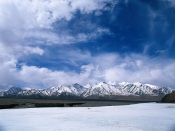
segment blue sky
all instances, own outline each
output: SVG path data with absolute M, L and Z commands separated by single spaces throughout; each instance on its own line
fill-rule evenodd
M 160 86 L 167 86 L 175 88 L 174 84 L 175 78 L 175 0 L 84 0 L 7 0 L 5 1 L 0 1 L 0 77 L 0 83 L 16 85 L 24 87 L 33 87 L 38 88 L 49 87 L 54 85 L 65 84 L 79 83 L 83 85 L 101 81 L 113 81 L 120 82 L 124 81 L 133 82 L 140 82 L 154 84 Z

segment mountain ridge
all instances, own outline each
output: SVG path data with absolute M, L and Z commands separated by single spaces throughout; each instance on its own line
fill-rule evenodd
M 98 98 L 111 99 L 116 99 L 120 96 L 121 97 L 125 97 L 129 99 L 129 97 L 135 97 L 139 98 L 144 97 L 162 97 L 172 92 L 174 90 L 168 87 L 161 87 L 154 85 L 149 84 L 145 84 L 138 82 L 133 83 L 123 82 L 119 83 L 115 82 L 97 82 L 99 83 L 88 84 L 84 86 L 81 85 L 77 83 L 70 85 L 59 85 L 44 89 L 31 89 L 33 88 L 24 89 L 14 86 L 13 86 L 9 89 L 8 90 L 0 91 L 0 97 L 29 97 L 40 98 L 40 97 L 44 98 L 48 98 L 52 97 L 57 98 L 69 98 L 74 97 L 86 99 L 91 98 L 95 98 L 100 99 Z

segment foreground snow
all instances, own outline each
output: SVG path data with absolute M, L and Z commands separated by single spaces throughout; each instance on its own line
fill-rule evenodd
M 139 104 L 123 106 L 99 107 L 77 107 L 69 108 L 71 107 L 65 108 L 41 108 L 19 109 L 12 109 L 0 110 L 0 131 L 35 131 L 41 131 L 45 130 L 52 131 L 56 130 L 59 131 L 88 131 L 112 131 L 110 130 L 119 131 L 119 130 L 126 131 L 146 131 L 175 131 L 175 104 L 165 104 L 149 103 L 144 104 Z

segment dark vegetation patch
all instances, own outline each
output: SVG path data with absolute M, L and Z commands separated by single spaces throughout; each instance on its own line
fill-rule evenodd
M 118 101 L 98 100 L 57 100 L 39 99 L 22 99 L 4 98 L 0 98 L 0 109 L 20 108 L 24 108 L 47 107 L 88 107 L 105 106 L 123 105 L 133 104 L 140 103 L 142 102 L 134 101 Z
M 20 99 L 4 98 L 0 98 L 0 109 L 4 109 L 17 108 L 27 108 L 42 107 L 72 107 L 78 105 L 84 104 L 84 102 L 68 101 L 56 100 L 52 100 L 36 99 Z
M 161 102 L 166 103 L 175 103 L 175 91 L 171 92 L 173 93 L 168 94 L 163 97 Z

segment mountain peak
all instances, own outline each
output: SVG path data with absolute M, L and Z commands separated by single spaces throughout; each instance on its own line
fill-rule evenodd
M 15 94 L 21 91 L 22 91 L 22 89 L 16 86 L 12 86 L 11 88 L 10 86 L 10 89 L 6 91 L 6 94 Z
M 134 82 L 133 84 L 137 86 L 141 86 L 143 84 L 139 82 Z
M 73 86 L 75 86 L 78 87 L 76 86 L 81 87 L 81 85 L 77 83 L 74 83 Z
M 64 85 L 54 86 L 50 88 L 44 89 L 22 89 L 16 86 L 12 86 L 9 90 L 7 90 L 0 92 L 0 96 L 8 96 L 12 95 L 29 96 L 35 95 L 45 97 L 43 96 L 49 97 L 47 96 L 52 97 L 52 96 L 57 97 L 61 96 L 63 94 L 74 96 L 76 96 L 84 98 L 92 96 L 117 96 L 126 96 L 130 95 L 137 96 L 145 95 L 156 96 L 162 96 L 164 95 L 172 92 L 172 89 L 167 87 L 163 87 L 161 88 L 157 86 L 149 84 L 143 84 L 139 82 L 132 83 L 124 82 L 119 83 L 109 81 L 111 82 L 101 82 L 93 84 L 88 84 L 85 86 L 79 85 L 81 84 L 76 83 L 72 85 Z
M 131 83 L 125 82 L 120 82 L 119 85 L 121 86 L 125 86 Z
M 109 83 L 107 84 L 113 85 L 117 85 L 117 82 L 111 81 L 110 81 L 106 83 Z

